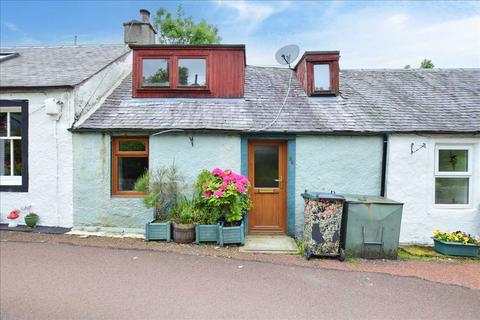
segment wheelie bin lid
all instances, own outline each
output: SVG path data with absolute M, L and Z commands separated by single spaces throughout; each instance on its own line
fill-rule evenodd
M 340 200 L 345 201 L 345 199 L 342 195 L 338 195 L 334 193 L 318 192 L 308 192 L 306 189 L 305 192 L 300 195 L 305 199 L 314 200 Z

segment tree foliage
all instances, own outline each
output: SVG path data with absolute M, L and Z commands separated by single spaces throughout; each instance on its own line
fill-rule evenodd
M 427 59 L 423 59 L 420 64 L 420 68 L 426 69 L 430 69 L 434 68 L 434 65 L 431 60 Z
M 159 42 L 163 44 L 213 44 L 220 43 L 221 39 L 218 33 L 218 29 L 216 26 L 209 24 L 203 19 L 198 23 L 194 22 L 191 16 L 186 17 L 182 6 L 180 4 L 177 9 L 177 13 L 175 17 L 163 8 L 159 8 L 154 19 L 155 23 L 157 26 L 159 34 Z

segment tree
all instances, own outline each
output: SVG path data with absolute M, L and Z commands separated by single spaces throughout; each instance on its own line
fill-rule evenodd
M 426 69 L 430 69 L 434 68 L 434 65 L 431 60 L 427 59 L 423 59 L 420 64 L 420 68 Z
M 218 34 L 218 29 L 216 26 L 209 24 L 203 19 L 198 23 L 194 22 L 191 16 L 186 17 L 182 6 L 180 4 L 177 9 L 177 14 L 175 18 L 163 8 L 159 8 L 154 19 L 156 26 L 157 24 L 159 35 L 159 42 L 163 44 L 213 44 L 220 43 L 221 38 Z

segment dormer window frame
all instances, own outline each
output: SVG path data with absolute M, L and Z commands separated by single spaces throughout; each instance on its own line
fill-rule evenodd
M 335 79 L 334 70 L 334 61 L 323 61 L 319 62 L 312 62 L 310 63 L 311 71 L 311 88 L 312 96 L 336 95 L 334 87 L 335 87 L 335 82 L 334 84 Z M 315 66 L 317 65 L 328 65 L 329 75 L 329 89 L 327 90 L 316 90 L 315 85 Z
M 134 64 L 136 64 L 134 71 L 136 68 L 137 73 L 133 75 L 134 87 L 137 92 L 165 93 L 186 92 L 193 92 L 210 93 L 210 87 L 209 56 L 208 54 L 191 53 L 187 52 L 167 52 L 141 51 L 135 58 Z M 179 59 L 205 59 L 205 85 L 196 87 L 181 85 L 179 83 L 178 69 Z M 147 59 L 164 59 L 169 61 L 169 86 L 143 86 L 143 61 Z

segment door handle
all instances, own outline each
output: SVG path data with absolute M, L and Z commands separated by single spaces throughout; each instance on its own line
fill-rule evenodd
M 283 178 L 281 175 L 278 179 L 274 179 L 274 181 L 281 183 L 283 182 Z

